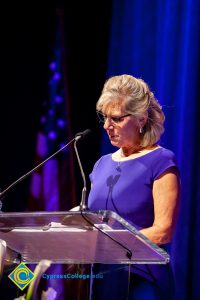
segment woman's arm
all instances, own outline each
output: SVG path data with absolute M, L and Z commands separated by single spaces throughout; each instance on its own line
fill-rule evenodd
M 140 232 L 153 242 L 158 245 L 165 244 L 171 241 L 175 225 L 177 220 L 179 204 L 180 194 L 180 179 L 178 175 L 177 170 L 173 167 L 166 170 L 159 178 L 154 181 L 153 188 L 154 210 L 154 222 L 151 227 L 142 229 Z

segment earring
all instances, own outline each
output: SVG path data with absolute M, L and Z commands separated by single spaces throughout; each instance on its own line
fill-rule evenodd
M 144 131 L 142 127 L 139 129 L 139 133 L 142 134 Z

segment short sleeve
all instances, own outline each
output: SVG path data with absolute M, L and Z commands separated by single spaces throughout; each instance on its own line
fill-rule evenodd
M 162 173 L 163 173 L 168 169 L 171 167 L 175 167 L 177 170 L 179 175 L 179 170 L 177 164 L 175 155 L 172 151 L 163 148 L 161 154 L 155 161 L 153 168 L 153 177 L 155 181 Z

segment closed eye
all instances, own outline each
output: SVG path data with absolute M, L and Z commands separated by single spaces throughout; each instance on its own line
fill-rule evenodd
M 97 116 L 98 114 L 99 121 L 105 123 L 107 119 L 109 119 L 114 123 L 119 123 L 126 117 L 131 116 L 131 114 L 128 114 L 116 117 L 115 116 L 111 116 L 109 117 L 98 111 L 97 112 Z
M 110 117 L 113 122 L 118 123 L 122 121 L 123 121 L 124 117 Z
M 131 114 L 126 114 L 128 115 L 124 115 L 119 117 L 110 117 L 113 122 L 118 123 L 119 123 L 124 120 L 125 117 L 131 116 Z

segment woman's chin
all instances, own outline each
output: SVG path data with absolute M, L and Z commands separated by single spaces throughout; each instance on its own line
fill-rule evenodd
M 118 142 L 116 141 L 110 140 L 111 145 L 117 147 L 121 148 L 120 147 L 120 146 Z

